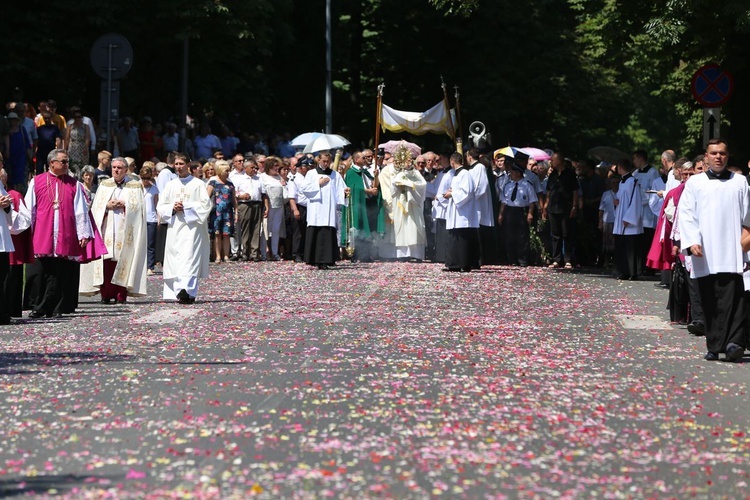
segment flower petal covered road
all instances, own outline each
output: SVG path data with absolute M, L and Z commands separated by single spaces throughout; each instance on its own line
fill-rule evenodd
M 195 305 L 164 304 L 160 299 L 161 276 L 149 277 L 150 297 L 111 307 L 83 298 L 77 314 L 55 321 L 28 321 L 1 328 L 0 381 L 3 391 L 0 433 L 0 494 L 36 493 L 80 497 L 188 498 L 309 497 L 477 498 L 670 497 L 747 497 L 750 465 L 750 404 L 747 397 L 748 364 L 704 363 L 705 342 L 661 321 L 634 330 L 622 318 L 665 317 L 666 292 L 646 282 L 619 283 L 607 277 L 534 268 L 487 267 L 470 274 L 441 273 L 438 265 L 409 263 L 342 264 L 327 272 L 292 263 L 233 263 L 213 266 Z

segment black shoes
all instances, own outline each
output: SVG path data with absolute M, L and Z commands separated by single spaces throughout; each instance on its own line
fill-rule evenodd
M 195 298 L 190 296 L 184 289 L 177 293 L 178 303 L 183 304 L 192 304 L 195 302 Z
M 710 351 L 704 356 L 704 360 L 709 361 L 718 361 L 719 359 L 719 357 L 717 353 L 711 352 Z
M 654 286 L 656 288 L 664 289 L 668 289 L 670 288 L 669 285 L 668 285 L 664 283 L 655 283 Z
M 733 362 L 740 362 L 744 355 L 744 347 L 740 346 L 736 344 L 731 343 L 727 345 L 726 354 L 726 361 Z
M 56 312 L 58 313 L 44 313 L 40 311 L 34 311 L 34 310 L 30 312 L 28 317 L 31 319 L 48 318 L 61 318 L 63 317 L 62 313 Z
M 106 298 L 102 298 L 101 301 L 102 304 L 110 304 L 112 303 L 112 299 Z
M 687 325 L 687 329 L 690 334 L 697 336 L 701 336 L 705 335 L 705 326 L 703 323 L 694 321 Z

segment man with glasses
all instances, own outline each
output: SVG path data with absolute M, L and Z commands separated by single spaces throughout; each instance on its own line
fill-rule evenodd
M 24 200 L 32 215 L 32 242 L 34 254 L 41 266 L 41 290 L 35 304 L 31 304 L 33 311 L 29 314 L 29 318 L 60 317 L 64 313 L 70 313 L 74 311 L 78 293 L 78 267 L 83 259 L 85 248 L 94 235 L 94 230 L 91 226 L 88 207 L 82 184 L 68 174 L 69 160 L 67 152 L 62 149 L 55 149 L 49 153 L 47 160 L 49 170 L 32 178 Z M 97 257 L 100 255 L 90 255 L 87 257 Z
M 260 261 L 260 238 L 263 215 L 262 183 L 257 174 L 258 168 L 253 159 L 243 159 L 244 175 L 235 174 L 231 179 L 235 186 L 238 204 L 237 209 L 237 226 L 240 236 L 238 243 L 238 252 L 235 256 L 238 260 L 247 261 L 251 260 Z
M 207 226 L 207 220 L 211 211 L 211 202 L 204 183 L 190 174 L 188 165 L 189 159 L 185 153 L 175 153 L 174 158 L 174 167 L 179 177 L 168 182 L 163 192 L 160 193 L 157 209 L 160 220 L 168 224 L 166 240 L 163 275 L 164 281 L 163 300 L 178 300 L 180 304 L 191 304 L 195 302 L 198 291 L 199 279 L 207 277 L 209 269 L 209 238 Z
M 245 171 L 244 156 L 241 154 L 236 154 L 232 157 L 232 161 L 231 165 L 232 169 L 227 179 L 232 182 L 236 187 L 240 178 L 242 178 L 247 175 Z M 230 236 L 230 246 L 231 260 L 236 261 L 240 259 L 240 242 L 242 238 L 240 225 L 238 223 L 234 234 Z M 239 218 L 239 209 L 238 211 L 238 220 Z

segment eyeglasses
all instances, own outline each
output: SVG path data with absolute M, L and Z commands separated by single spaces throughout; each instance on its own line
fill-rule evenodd
M 65 159 L 67 160 L 52 160 L 53 162 L 57 162 L 63 164 L 69 164 L 69 160 Z
M 364 155 L 364 158 L 368 159 L 372 159 L 373 157 L 373 155 Z
M 424 165 L 427 163 L 425 162 L 416 162 L 417 165 Z

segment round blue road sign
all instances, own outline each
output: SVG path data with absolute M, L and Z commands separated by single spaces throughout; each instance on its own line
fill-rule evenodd
M 691 85 L 691 91 L 696 100 L 705 107 L 718 107 L 722 105 L 731 97 L 734 87 L 734 83 L 732 75 L 725 70 L 721 70 L 717 64 L 706 64 L 697 70 L 692 78 Z

